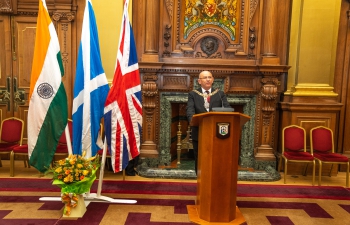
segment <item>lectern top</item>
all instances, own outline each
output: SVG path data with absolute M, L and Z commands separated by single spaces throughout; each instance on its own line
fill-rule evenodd
M 247 115 L 237 112 L 208 112 L 206 113 L 202 113 L 193 115 L 192 120 L 190 125 L 193 126 L 199 126 L 200 123 L 203 118 L 213 116 L 227 117 L 232 116 L 236 116 L 240 117 L 241 126 L 243 126 L 251 117 Z

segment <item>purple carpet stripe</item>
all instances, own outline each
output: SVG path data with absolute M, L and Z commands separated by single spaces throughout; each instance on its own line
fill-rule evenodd
M 47 201 L 48 202 L 39 201 L 43 203 L 45 203 L 37 210 L 61 210 L 63 207 L 64 206 L 62 202 L 60 201 L 49 201 L 51 202 Z
M 346 205 L 340 204 L 339 206 L 341 207 L 350 214 L 350 205 Z
M 102 193 L 110 193 L 133 194 L 152 194 L 175 195 L 196 195 L 196 183 L 165 182 L 153 182 L 131 181 L 103 181 L 102 188 Z M 54 192 L 60 192 L 60 188 L 51 184 L 52 181 L 49 179 L 32 179 L 0 178 L 0 191 L 31 191 Z M 91 188 L 91 192 L 96 192 L 98 185 L 98 180 L 96 180 Z
M 2 219 L 13 210 L 0 210 L 0 222 L 1 220 Z
M 137 199 L 137 201 L 136 205 L 153 205 L 158 206 L 156 205 L 167 206 L 174 206 L 174 213 L 177 214 L 187 214 L 187 205 L 195 205 L 195 201 L 193 200 L 180 200 L 162 199 Z
M 138 224 L 143 225 L 177 225 L 190 224 L 194 224 L 190 222 L 189 223 L 185 223 L 181 222 L 182 223 L 176 222 L 152 222 L 150 221 L 151 215 L 150 213 L 129 213 L 129 214 L 126 221 L 124 225 L 134 225 Z
M 317 218 L 334 218 L 330 215 L 316 203 L 305 203 L 285 202 L 266 202 L 246 201 L 237 201 L 237 206 L 240 208 L 258 208 L 289 209 L 304 210 L 310 217 Z
M 155 194 L 178 195 L 195 195 L 196 191 L 197 183 L 191 183 L 169 182 L 153 182 L 131 181 L 121 181 L 116 184 L 115 181 L 103 181 L 103 193 L 114 193 L 116 190 L 118 193 L 141 194 Z
M 294 223 L 288 218 L 290 217 L 278 216 L 266 216 L 269 221 L 271 225 L 282 225 L 280 224 L 287 225 L 294 225 Z
M 60 224 L 58 220 L 58 223 L 57 220 L 53 219 L 47 219 L 43 220 L 37 219 L 0 219 L 0 225 L 55 225 Z M 77 223 L 73 225 L 82 225 L 84 224 L 79 224 Z M 71 224 L 73 224 L 72 222 Z
M 350 190 L 343 187 L 333 186 L 307 186 L 285 185 L 265 185 L 265 189 L 263 185 L 239 184 L 237 187 L 237 196 L 244 197 L 262 197 L 260 196 L 269 197 L 292 198 L 308 198 L 323 199 L 346 200 L 350 200 Z
M 17 202 L 24 203 L 22 202 L 28 203 L 35 202 L 39 202 L 39 198 L 41 197 L 35 196 L 10 196 L 6 195 L 8 196 L 0 196 L 0 200 L 1 204 L 3 202 L 15 203 Z M 43 195 L 42 197 L 44 197 Z

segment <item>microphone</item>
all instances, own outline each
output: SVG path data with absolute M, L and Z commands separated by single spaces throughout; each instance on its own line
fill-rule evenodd
M 218 88 L 217 91 L 218 89 L 218 93 L 220 97 L 222 104 L 222 108 L 224 108 L 222 96 L 221 97 L 220 90 Z
M 234 108 L 230 107 L 224 107 L 223 100 L 223 98 L 220 93 L 219 89 L 217 89 L 218 91 L 218 93 L 220 97 L 222 103 L 222 107 L 214 107 L 213 106 L 212 111 L 217 112 L 234 112 Z

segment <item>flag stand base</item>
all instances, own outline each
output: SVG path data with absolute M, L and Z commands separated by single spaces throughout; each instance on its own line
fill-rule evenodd
M 97 196 L 97 194 L 95 193 L 89 193 L 83 195 L 86 206 L 91 202 L 100 202 L 104 201 L 114 203 L 133 204 L 137 203 L 137 201 L 135 200 L 119 199 L 115 199 L 105 196 Z M 43 201 L 62 201 L 61 197 L 42 197 L 38 200 Z
M 119 199 L 115 199 L 105 196 L 97 196 L 97 193 L 86 193 L 84 197 L 85 199 L 85 201 L 96 202 L 105 201 L 113 203 L 119 203 L 130 204 L 134 204 L 138 202 L 135 200 Z

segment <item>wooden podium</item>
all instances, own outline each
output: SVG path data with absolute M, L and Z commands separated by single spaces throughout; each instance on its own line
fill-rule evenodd
M 212 224 L 216 223 L 225 224 L 240 224 L 246 221 L 236 206 L 237 183 L 238 169 L 239 141 L 242 127 L 251 117 L 237 112 L 207 112 L 209 113 L 198 114 L 193 116 L 191 126 L 199 126 L 197 185 L 197 198 L 196 205 L 192 206 L 187 206 L 189 217 L 192 222 L 199 224 Z

